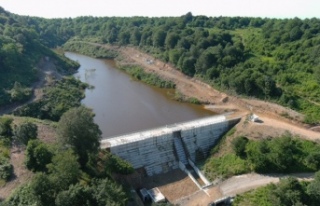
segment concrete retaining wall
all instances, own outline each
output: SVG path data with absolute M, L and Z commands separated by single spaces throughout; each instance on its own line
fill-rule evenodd
M 174 149 L 173 132 L 181 132 L 181 136 L 187 155 L 192 161 L 196 162 L 196 154 L 200 153 L 204 156 L 206 156 L 210 150 L 221 136 L 239 121 L 239 119 L 227 120 L 225 116 L 221 115 L 207 118 L 199 119 L 193 121 L 171 125 L 155 129 L 130 134 L 102 140 L 101 145 L 102 148 L 109 148 L 111 152 L 130 162 L 135 169 L 143 167 L 149 176 L 156 174 L 164 173 L 179 167 L 178 161 Z

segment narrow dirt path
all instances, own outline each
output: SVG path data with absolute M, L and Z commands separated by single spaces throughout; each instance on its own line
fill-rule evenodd
M 11 180 L 4 185 L 5 186 L 0 187 L 0 199 L 4 199 L 8 197 L 17 187 L 29 181 L 32 177 L 33 173 L 26 168 L 24 163 L 25 157 L 25 147 L 17 145 L 13 145 L 10 150 L 10 162 L 14 168 L 14 174 Z M 51 84 L 53 80 L 62 78 L 62 76 L 58 73 L 54 64 L 50 59 L 44 58 L 39 61 L 38 67 L 40 74 L 39 80 L 32 85 L 33 91 L 33 95 L 31 99 L 26 102 L 22 103 L 17 103 L 6 106 L 0 108 L 0 115 L 11 113 L 13 111 L 18 108 L 28 104 L 41 98 L 43 94 L 42 90 L 45 85 Z M 38 138 L 43 140 L 47 142 L 52 142 L 54 139 L 54 131 L 49 127 L 45 125 L 39 125 L 38 130 Z
M 10 181 L 6 183 L 3 187 L 0 187 L 0 199 L 4 199 L 8 197 L 17 187 L 31 179 L 33 175 L 32 172 L 27 169 L 24 164 L 24 150 L 22 149 L 18 146 L 13 146 L 11 149 L 10 162 L 14 168 L 14 175 Z
M 39 76 L 39 80 L 32 84 L 31 86 L 33 90 L 33 94 L 31 98 L 27 101 L 22 103 L 15 103 L 8 105 L 0 107 L 0 116 L 6 114 L 8 114 L 19 108 L 37 100 L 41 99 L 41 98 L 43 94 L 43 87 L 46 85 L 50 84 L 54 79 L 58 79 L 58 80 L 62 78 L 62 75 L 58 73 L 53 61 L 47 58 L 42 58 L 39 62 L 37 66 L 38 70 L 40 74 Z

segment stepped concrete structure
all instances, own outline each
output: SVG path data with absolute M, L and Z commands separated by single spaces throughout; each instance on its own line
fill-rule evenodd
M 219 115 L 171 125 L 154 129 L 119 136 L 101 140 L 101 148 L 105 148 L 109 149 L 111 153 L 117 155 L 131 163 L 135 169 L 144 168 L 148 176 L 167 172 L 171 170 L 179 168 L 179 164 L 187 165 L 189 160 L 196 162 L 199 157 L 205 157 L 209 154 L 210 150 L 224 134 L 232 127 L 239 122 L 240 118 L 229 118 L 225 115 Z

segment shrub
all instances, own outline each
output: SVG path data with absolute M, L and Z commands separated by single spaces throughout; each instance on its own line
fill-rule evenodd
M 13 173 L 13 166 L 10 164 L 9 159 L 2 156 L 0 158 L 0 179 L 7 180 L 10 178 Z
M 36 139 L 37 137 L 37 125 L 33 123 L 29 122 L 26 122 L 19 125 L 14 128 L 14 136 L 22 143 L 26 145 L 30 139 Z
M 11 124 L 13 120 L 12 118 L 8 117 L 1 117 L 0 120 L 0 138 L 1 136 L 6 137 L 11 137 L 12 135 L 12 131 Z
M 109 161 L 107 162 L 107 166 L 112 172 L 122 174 L 130 174 L 134 172 L 134 169 L 130 163 L 122 159 L 117 156 L 111 155 Z
M 30 170 L 34 172 L 39 171 L 45 171 L 47 170 L 46 165 L 50 163 L 53 155 L 50 151 L 47 145 L 41 142 L 37 139 L 33 140 L 30 140 L 28 143 L 26 150 L 26 157 L 25 161 L 26 167 Z
M 248 138 L 242 136 L 240 137 L 235 138 L 232 142 L 232 147 L 236 154 L 238 156 L 242 158 L 245 158 L 246 156 L 246 146 L 249 141 Z

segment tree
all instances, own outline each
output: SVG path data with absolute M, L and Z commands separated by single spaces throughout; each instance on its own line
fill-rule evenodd
M 107 169 L 111 171 L 112 172 L 120 174 L 125 174 L 123 175 L 132 174 L 134 171 L 134 169 L 130 163 L 124 160 L 119 157 L 114 155 L 110 155 L 108 160 L 106 164 Z
M 82 185 L 78 183 L 79 184 L 71 185 L 68 190 L 60 192 L 57 196 L 55 200 L 55 205 L 58 206 L 72 206 L 79 205 L 86 206 L 97 205 L 91 194 L 92 192 L 89 187 Z
M 118 40 L 121 45 L 125 45 L 129 44 L 130 40 L 130 35 L 129 31 L 122 31 L 118 36 Z
M 153 38 L 153 46 L 158 47 L 163 47 L 165 42 L 166 37 L 166 33 L 164 29 L 160 28 L 162 29 L 159 29 L 154 33 Z
M 110 31 L 108 35 L 107 36 L 107 40 L 109 43 L 113 43 L 117 40 L 118 32 L 118 31 L 114 26 Z
M 172 64 L 177 65 L 180 57 L 181 57 L 181 56 L 183 52 L 183 50 L 173 49 L 174 50 L 170 50 L 169 53 L 169 62 L 174 63 Z
M 195 72 L 195 67 L 196 59 L 191 57 L 187 58 L 188 57 L 184 58 L 182 62 L 181 69 L 183 73 L 188 75 L 190 76 L 194 76 L 194 75 L 196 71 Z
M 305 160 L 308 167 L 313 169 L 314 170 L 318 170 L 320 167 L 320 152 L 318 151 L 316 152 L 310 153 L 306 158 Z
M 79 161 L 81 166 L 85 166 L 88 160 L 88 153 L 97 153 L 100 144 L 101 134 L 102 134 L 97 124 L 94 123 L 93 117 L 93 113 L 87 108 L 80 106 L 81 107 L 71 109 L 62 115 L 61 119 L 58 123 L 57 131 L 58 135 L 58 140 L 61 144 L 65 146 L 70 147 L 74 150 L 79 157 Z
M 242 157 L 246 157 L 246 146 L 249 141 L 248 138 L 241 136 L 242 137 L 238 137 L 233 140 L 232 143 L 233 150 L 234 150 L 237 156 Z
M 12 206 L 33 205 L 38 205 L 40 206 L 41 204 L 38 199 L 36 195 L 32 190 L 29 184 L 26 184 L 22 186 L 17 188 L 9 198 L 1 205 L 6 206 Z
M 165 41 L 165 45 L 167 49 L 173 49 L 176 45 L 179 39 L 179 35 L 175 32 L 170 32 L 166 37 Z
M 34 172 L 41 171 L 45 172 L 47 170 L 46 166 L 50 163 L 53 155 L 49 149 L 47 145 L 37 139 L 33 140 L 29 140 L 26 150 L 25 164 L 28 169 Z
M 205 73 L 207 69 L 208 69 L 215 63 L 217 59 L 216 59 L 215 55 L 208 50 L 205 50 L 200 56 L 197 61 L 195 67 L 196 67 L 196 71 L 201 74 L 201 73 Z
M 293 28 L 290 32 L 290 40 L 293 41 L 300 39 L 303 34 L 303 33 L 299 27 L 297 26 Z
M 141 33 L 137 27 L 135 27 L 132 31 L 130 37 L 130 43 L 136 46 L 138 46 L 140 43 L 141 38 L 142 34 Z
M 192 13 L 190 12 L 189 12 L 184 15 L 180 17 L 183 19 L 184 23 L 188 23 L 192 21 L 193 17 Z
M 78 180 L 81 174 L 80 165 L 78 162 L 78 159 L 71 149 L 69 149 L 65 151 L 61 151 L 52 158 L 52 162 L 48 166 L 47 164 L 48 169 L 48 173 L 49 172 L 56 191 L 66 190 L 71 184 L 75 184 Z
M 314 181 L 311 182 L 307 187 L 307 192 L 312 198 L 312 199 L 315 203 L 319 203 L 320 199 L 320 171 L 318 171 L 315 175 Z
M 55 205 L 53 204 L 54 200 L 54 189 L 52 186 L 52 181 L 49 177 L 49 176 L 44 173 L 37 173 L 32 180 L 29 185 L 30 189 L 35 196 L 38 202 L 42 204 L 36 204 L 39 205 L 48 206 Z
M 5 180 L 9 180 L 9 179 L 13 173 L 13 167 L 10 163 L 9 159 L 2 156 L 0 156 L 0 179 Z
M 126 205 L 127 199 L 126 193 L 124 192 L 123 188 L 111 180 L 107 178 L 103 179 L 96 179 L 92 181 L 93 195 L 96 200 L 97 200 L 98 206 L 112 205 L 117 206 L 122 206 Z
M 30 139 L 36 139 L 37 137 L 37 125 L 31 122 L 25 122 L 19 125 L 14 128 L 14 136 L 22 143 L 26 145 Z
M 12 133 L 11 123 L 13 122 L 13 119 L 8 117 L 1 117 L 0 120 L 0 137 L 11 137 Z
M 291 167 L 294 167 L 294 154 L 298 152 L 296 146 L 295 147 L 295 142 L 290 135 L 286 135 L 279 138 L 276 138 L 269 142 L 270 153 L 268 154 L 268 158 L 271 164 L 269 166 L 270 170 L 273 166 L 274 171 L 280 172 L 284 172 L 289 171 Z
M 268 161 L 267 155 L 269 151 L 269 149 L 266 140 L 263 140 L 260 142 L 249 141 L 246 146 L 246 152 L 248 161 L 250 162 L 254 170 L 259 172 L 263 172 L 267 170 L 269 162 Z
M 292 177 L 287 177 L 289 178 L 282 179 L 279 184 L 278 186 L 273 192 L 280 200 L 281 201 L 281 205 L 303 205 L 302 203 L 305 198 L 305 194 L 301 185 L 298 180 Z

